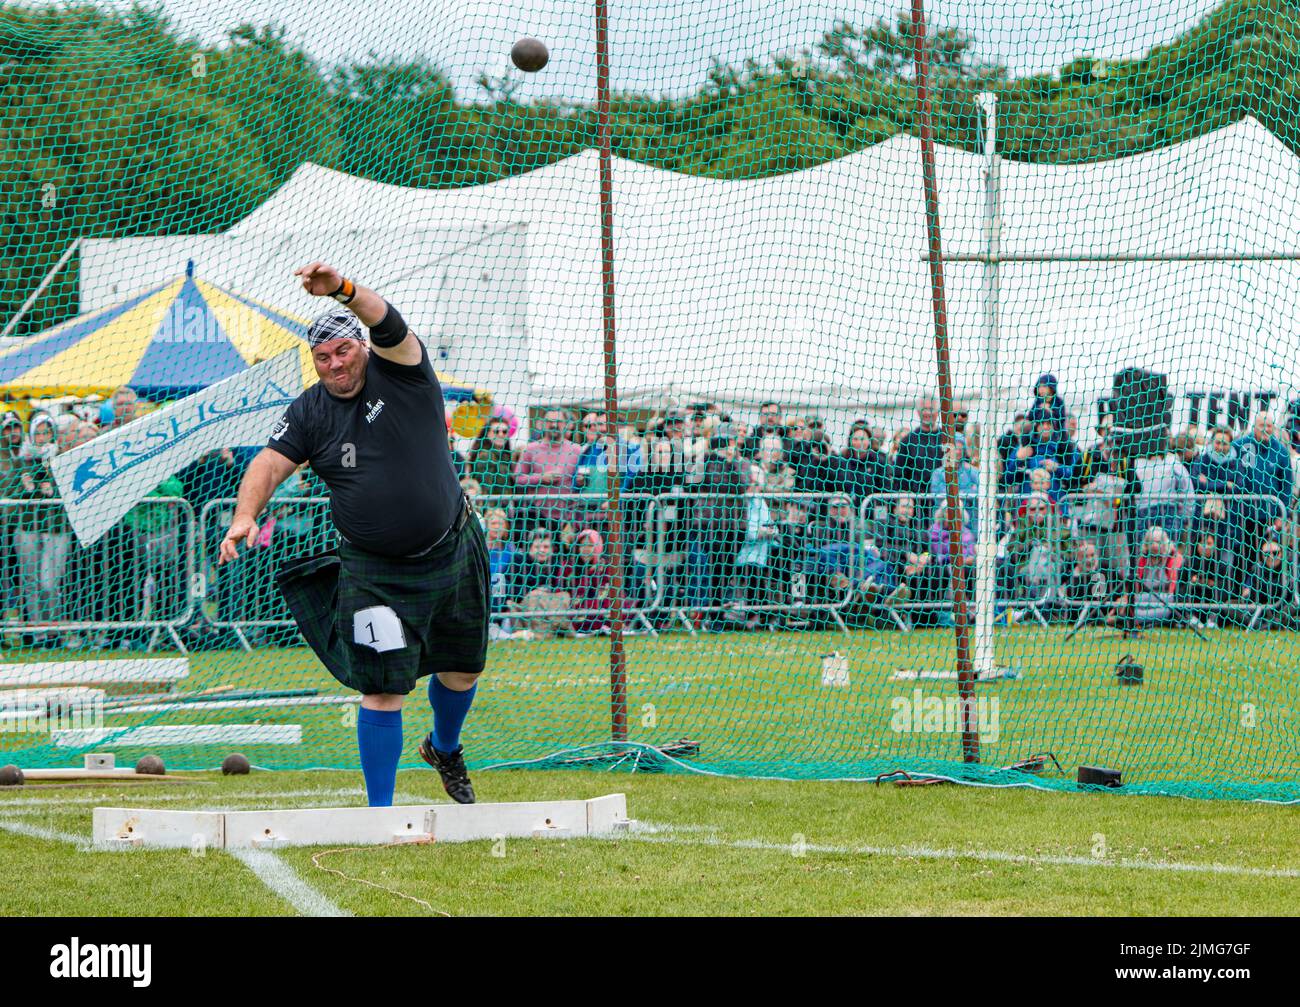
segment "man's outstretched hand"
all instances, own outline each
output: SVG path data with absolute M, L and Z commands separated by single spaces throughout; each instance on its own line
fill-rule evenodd
M 239 554 L 239 544 L 242 539 L 247 547 L 251 548 L 255 543 L 260 530 L 256 522 L 252 519 L 240 516 L 236 516 L 220 546 L 218 566 L 237 559 Z
M 303 289 L 313 296 L 329 296 L 339 289 L 343 279 L 340 273 L 333 267 L 318 261 L 310 263 L 295 270 L 294 275 L 301 278 Z

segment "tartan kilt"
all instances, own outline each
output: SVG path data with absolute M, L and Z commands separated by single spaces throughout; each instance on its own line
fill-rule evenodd
M 424 557 L 399 558 L 376 555 L 342 541 L 337 550 L 308 556 L 286 563 L 276 575 L 278 585 L 305 639 L 334 677 L 344 685 L 363 694 L 407 694 L 415 688 L 420 678 L 438 672 L 481 673 L 485 665 L 491 607 L 490 568 L 485 533 L 473 514 L 464 526 Z M 380 652 L 354 640 L 354 613 L 378 606 L 390 607 L 402 624 L 402 646 Z

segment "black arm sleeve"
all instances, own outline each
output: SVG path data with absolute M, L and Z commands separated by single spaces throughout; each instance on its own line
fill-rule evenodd
M 387 308 L 385 316 L 374 326 L 370 328 L 370 337 L 373 345 L 383 348 L 390 348 L 398 346 L 405 338 L 408 332 L 408 327 L 401 315 L 393 305 L 385 301 Z
M 309 459 L 311 452 L 311 437 L 305 417 L 303 401 L 300 397 L 293 402 L 275 425 L 266 446 L 283 455 L 296 464 L 301 464 Z

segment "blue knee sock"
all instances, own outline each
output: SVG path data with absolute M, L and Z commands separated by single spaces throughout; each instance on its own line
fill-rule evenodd
M 403 741 L 401 710 L 381 711 L 362 707 L 358 713 L 357 734 L 361 766 L 365 782 L 369 805 L 373 807 L 387 807 L 392 805 L 395 786 L 396 773 L 401 754 Z
M 452 690 L 443 685 L 436 674 L 430 677 L 429 700 L 434 712 L 434 748 L 442 752 L 454 752 L 460 745 L 460 732 L 476 692 L 476 685 L 465 691 Z

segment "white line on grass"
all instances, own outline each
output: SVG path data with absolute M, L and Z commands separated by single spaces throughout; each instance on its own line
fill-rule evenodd
M 704 824 L 682 824 L 654 823 L 638 820 L 633 822 L 631 829 L 632 833 L 658 835 L 663 834 L 708 833 L 711 838 L 717 838 L 716 833 L 720 831 L 721 826 Z
M 269 851 L 254 849 L 233 849 L 225 851 L 245 865 L 270 891 L 288 903 L 301 915 L 315 917 L 340 917 L 350 915 L 300 878 L 291 866 Z M 8 819 L 0 819 L 0 829 L 29 838 L 75 845 L 79 852 L 125 852 L 132 849 L 93 845 L 83 836 Z
M 79 850 L 86 851 L 91 849 L 86 837 L 10 819 L 0 819 L 0 829 L 30 838 L 66 843 L 77 846 Z
M 834 854 L 939 860 L 969 860 L 1004 863 L 1020 866 L 1055 866 L 1145 870 L 1181 873 L 1230 875 L 1272 878 L 1300 878 L 1300 868 L 1267 868 L 1215 863 L 1185 863 L 1126 859 L 1106 860 L 1082 856 L 1058 855 L 1027 855 L 994 850 L 961 850 L 907 845 L 895 847 L 865 846 L 844 846 L 804 843 L 800 848 L 807 852 Z M 642 842 L 702 846 L 790 853 L 795 845 L 753 839 L 727 840 L 714 836 L 706 838 L 690 838 L 676 834 L 688 831 L 687 827 L 642 822 L 630 832 L 608 834 L 598 837 L 607 840 L 630 839 Z
M 268 889 L 288 903 L 301 915 L 315 917 L 341 917 L 350 915 L 300 878 L 293 868 L 270 851 L 256 849 L 236 848 L 225 851 L 250 869 Z

